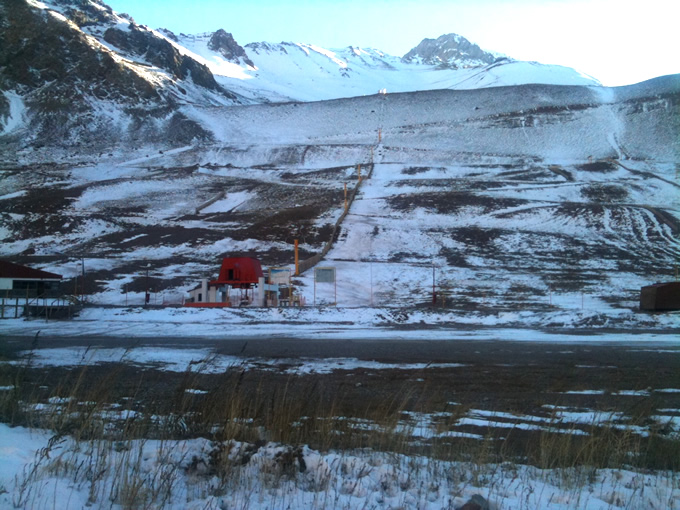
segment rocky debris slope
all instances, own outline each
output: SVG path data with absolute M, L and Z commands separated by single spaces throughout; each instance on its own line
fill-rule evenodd
M 175 140 L 181 144 L 207 133 L 178 113 L 178 106 L 185 103 L 218 104 L 235 104 L 239 99 L 218 84 L 208 68 L 182 52 L 165 38 L 146 28 L 135 24 L 131 18 L 118 15 L 107 6 L 95 1 L 75 2 L 68 0 L 55 0 L 43 7 L 20 0 L 10 0 L 0 5 L 0 83 L 5 94 L 0 95 L 0 136 L 6 141 L 18 141 L 22 145 L 67 145 L 99 151 L 116 143 L 134 140 Z M 13 101 L 15 107 L 13 113 L 9 106 Z M 181 124 L 182 130 L 174 129 Z

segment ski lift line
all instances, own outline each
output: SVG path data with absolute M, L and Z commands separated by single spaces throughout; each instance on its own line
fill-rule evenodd
M 295 271 L 298 275 L 318 265 L 331 250 L 335 242 L 336 235 L 350 211 L 352 205 L 361 188 L 361 186 L 366 179 L 371 179 L 375 165 L 374 160 L 374 155 L 380 142 L 379 140 L 377 144 L 371 145 L 371 156 L 366 177 L 361 177 L 361 164 L 357 164 L 357 182 L 350 195 L 345 197 L 343 207 L 343 211 L 336 222 L 330 237 L 321 252 L 316 254 L 309 258 L 299 263 L 299 272 Z

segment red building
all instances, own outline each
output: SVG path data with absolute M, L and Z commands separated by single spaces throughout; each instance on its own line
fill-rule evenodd
M 256 259 L 247 257 L 233 257 L 231 258 L 224 258 L 222 264 L 218 279 L 210 282 L 210 285 L 215 285 L 220 286 L 227 285 L 233 288 L 248 289 L 258 284 L 260 278 L 264 276 L 260 262 Z
M 264 277 L 261 265 L 257 259 L 246 257 L 232 257 L 223 259 L 219 275 L 216 280 L 203 279 L 199 285 L 190 291 L 190 297 L 185 304 L 189 306 L 208 307 L 221 307 L 251 303 L 253 298 L 253 292 L 249 296 L 248 291 L 258 285 L 259 279 Z M 231 289 L 237 289 L 238 293 L 232 293 Z

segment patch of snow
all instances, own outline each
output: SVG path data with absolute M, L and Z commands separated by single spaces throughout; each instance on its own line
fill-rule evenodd
M 10 199 L 19 197 L 24 196 L 27 194 L 27 190 L 22 190 L 0 196 L 0 200 Z
M 325 374 L 340 370 L 351 371 L 358 369 L 383 370 L 423 370 L 439 368 L 457 368 L 465 365 L 450 363 L 407 363 L 395 364 L 361 360 L 353 358 L 297 359 L 287 358 L 266 359 L 231 356 L 217 354 L 208 349 L 181 349 L 167 347 L 160 351 L 153 348 L 140 348 L 130 349 L 97 347 L 89 348 L 72 347 L 67 348 L 39 349 L 30 353 L 32 366 L 89 366 L 107 363 L 121 362 L 138 365 L 150 365 L 165 371 L 180 372 L 221 373 L 230 368 L 237 367 L 242 370 L 265 369 L 291 374 Z M 28 351 L 22 354 L 28 356 Z
M 424 457 L 366 450 L 353 452 L 320 452 L 303 445 L 298 452 L 305 468 L 272 476 L 281 471 L 280 459 L 290 449 L 276 443 L 266 443 L 253 450 L 252 445 L 233 441 L 219 443 L 200 438 L 187 440 L 138 440 L 122 442 L 92 443 L 54 436 L 49 432 L 1 425 L 0 430 L 0 450 L 3 460 L 0 470 L 0 506 L 9 508 L 27 500 L 33 508 L 49 508 L 55 501 L 68 502 L 69 507 L 84 507 L 104 501 L 91 499 L 114 493 L 119 480 L 112 473 L 134 480 L 140 488 L 157 487 L 159 472 L 168 483 L 156 502 L 169 510 L 209 508 L 356 508 L 360 507 L 417 509 L 460 507 L 475 494 L 481 494 L 497 508 L 550 508 L 556 510 L 611 510 L 613 501 L 624 501 L 631 508 L 674 508 L 678 501 L 676 472 L 644 473 L 618 469 L 598 469 L 585 473 L 578 469 L 542 470 L 534 467 L 505 463 L 501 465 L 441 461 Z M 87 465 L 92 451 L 98 451 L 114 467 L 93 483 L 88 470 L 66 467 Z M 223 481 L 209 472 L 210 461 L 218 448 L 233 462 L 232 476 Z M 155 491 L 140 490 L 137 502 L 152 497 Z M 479 477 L 486 483 L 479 488 Z
M 208 213 L 229 212 L 237 209 L 246 202 L 251 199 L 256 197 L 258 195 L 245 191 L 240 192 L 228 193 L 227 194 L 226 198 L 217 201 L 205 208 L 201 210 L 201 213 Z
M 0 117 L 0 122 L 2 122 L 2 128 L 0 134 L 10 134 L 24 125 L 26 121 L 27 110 L 21 96 L 11 91 L 5 91 L 4 94 L 5 98 L 9 104 L 9 111 L 6 117 Z
M 172 307 L 159 309 L 125 308 L 99 308 L 95 306 L 85 308 L 79 316 L 69 321 L 26 321 L 19 319 L 3 320 L 3 329 L 6 334 L 33 336 L 38 329 L 44 334 L 60 336 L 145 337 L 163 336 L 174 337 L 249 337 L 266 335 L 272 337 L 292 335 L 301 338 L 367 338 L 447 340 L 453 339 L 500 340 L 531 342 L 578 343 L 644 345 L 646 349 L 676 347 L 680 346 L 680 339 L 675 331 L 666 329 L 675 325 L 673 318 L 659 316 L 658 331 L 649 331 L 650 325 L 646 324 L 647 332 L 608 331 L 606 325 L 601 332 L 588 325 L 586 337 L 579 324 L 583 317 L 579 312 L 529 313 L 507 315 L 468 313 L 453 311 L 406 311 L 396 308 L 345 308 L 327 307 L 201 309 Z M 551 330 L 545 326 L 562 320 L 565 329 Z M 638 314 L 629 313 L 630 322 L 622 323 L 634 328 Z M 124 300 L 125 296 L 118 293 L 119 299 Z M 140 293 L 138 303 L 144 302 Z M 404 330 L 403 325 L 412 325 Z

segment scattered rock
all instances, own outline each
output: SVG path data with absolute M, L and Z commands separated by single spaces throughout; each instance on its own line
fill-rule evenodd
M 490 510 L 489 504 L 487 500 L 480 495 L 476 494 L 471 497 L 469 501 L 467 502 L 461 507 L 457 510 Z

